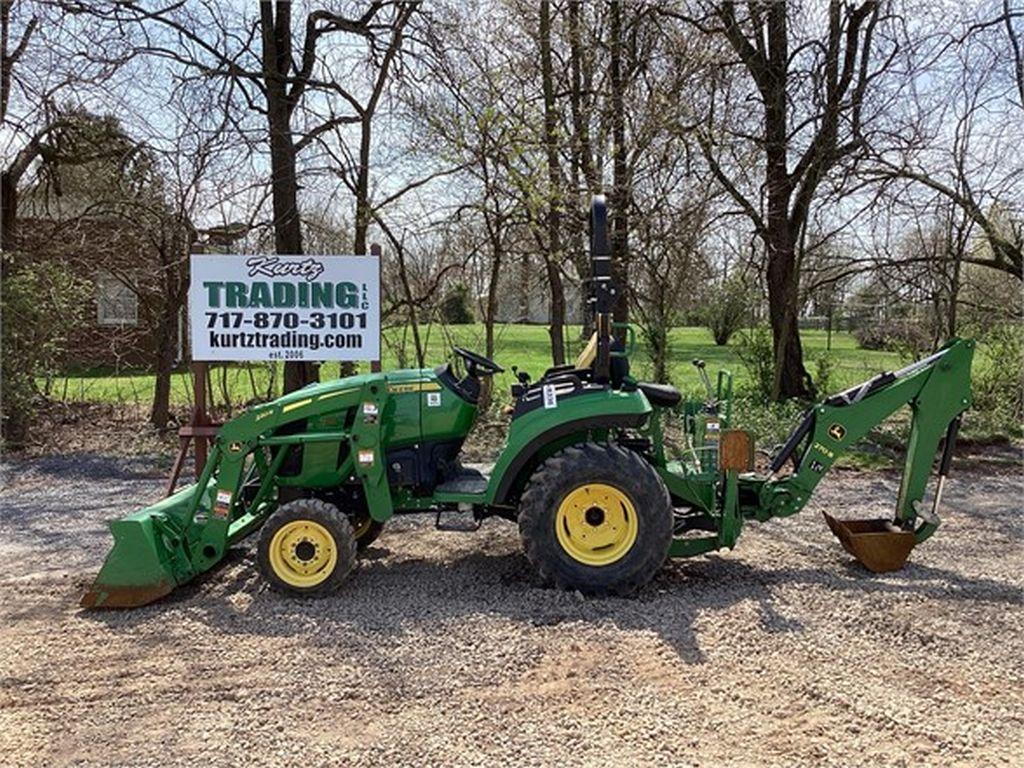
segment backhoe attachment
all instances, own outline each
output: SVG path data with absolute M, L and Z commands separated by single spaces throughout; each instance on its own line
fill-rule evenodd
M 817 484 L 840 454 L 898 409 L 908 405 L 913 416 L 897 505 L 892 519 L 841 520 L 824 512 L 827 523 L 846 551 L 874 573 L 901 569 L 913 548 L 933 534 L 940 523 L 938 511 L 962 415 L 971 405 L 970 371 L 974 344 L 969 340 L 954 339 L 934 354 L 897 371 L 881 374 L 868 381 L 829 398 L 808 412 L 771 463 L 772 477 L 761 489 L 761 499 L 768 504 L 772 516 L 788 516 L 802 509 Z M 940 442 L 944 442 L 936 487 L 930 509 L 921 503 Z M 792 460 L 794 473 L 781 479 L 776 477 Z

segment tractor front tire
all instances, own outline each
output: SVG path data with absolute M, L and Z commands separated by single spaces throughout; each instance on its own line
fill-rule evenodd
M 335 592 L 355 566 L 357 543 L 350 520 L 332 504 L 313 498 L 297 499 L 284 505 L 271 515 L 262 527 L 257 552 L 258 564 L 261 572 L 273 588 L 282 592 L 306 596 L 321 596 Z
M 653 468 L 636 453 L 613 445 L 588 443 L 566 448 L 550 457 L 535 470 L 521 499 L 518 522 L 526 556 L 545 583 L 591 595 L 628 595 L 648 583 L 665 562 L 672 539 L 673 510 L 668 490 Z

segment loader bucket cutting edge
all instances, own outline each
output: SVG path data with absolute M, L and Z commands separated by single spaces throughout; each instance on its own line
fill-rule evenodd
M 823 511 L 824 517 L 833 534 L 838 538 L 844 549 L 866 568 L 874 573 L 883 573 L 898 570 L 903 567 L 916 542 L 914 532 L 895 529 L 890 520 L 881 519 L 839 520 Z
M 174 588 L 173 584 L 162 583 L 153 585 L 139 586 L 113 586 L 96 583 L 92 588 L 83 595 L 80 606 L 87 609 L 118 608 L 134 608 L 149 604 L 169 594 Z

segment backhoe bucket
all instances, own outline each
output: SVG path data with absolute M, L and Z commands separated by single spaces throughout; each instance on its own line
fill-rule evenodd
M 188 577 L 180 581 L 175 577 L 174 560 L 174 548 L 178 543 L 169 526 L 169 518 L 185 509 L 196 492 L 196 486 L 191 486 L 153 505 L 122 519 L 111 521 L 110 529 L 114 539 L 114 545 L 90 590 L 83 597 L 80 604 L 84 608 L 132 608 L 150 603 L 168 594 Z
M 885 519 L 839 520 L 824 512 L 822 513 L 832 532 L 839 540 L 845 550 L 870 571 L 880 573 L 898 570 L 903 567 L 916 542 L 914 532 L 901 530 Z

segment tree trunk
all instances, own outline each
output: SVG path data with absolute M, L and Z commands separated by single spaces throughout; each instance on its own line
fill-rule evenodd
M 300 221 L 297 203 L 297 180 L 295 151 L 287 116 L 278 114 L 284 110 L 273 106 L 268 83 L 268 105 L 270 118 L 272 190 L 276 253 L 280 255 L 299 255 L 303 253 Z M 292 392 L 318 379 L 313 361 L 286 362 L 284 368 L 284 393 Z
M 291 127 L 291 105 L 287 93 L 286 74 L 290 65 L 290 10 L 288 3 L 276 2 L 276 20 L 270 3 L 265 1 L 261 4 L 262 70 L 265 87 L 270 144 L 271 186 L 274 220 L 275 248 L 277 255 L 299 255 L 303 253 L 299 211 L 297 202 L 298 188 L 295 147 Z M 317 380 L 316 364 L 312 361 L 286 362 L 284 368 L 284 392 L 291 392 Z
M 502 266 L 502 241 L 500 225 L 494 225 L 490 234 L 490 273 L 487 279 L 487 298 L 483 313 L 484 356 L 492 358 L 495 356 L 495 320 L 498 315 L 498 291 L 500 283 L 499 278 Z
M 370 115 L 365 115 L 361 123 L 361 133 L 359 157 L 359 164 L 356 187 L 354 254 L 361 255 L 367 253 L 367 238 L 371 215 L 369 199 L 369 177 L 371 138 L 371 130 Z
M 962 267 L 964 255 L 968 243 L 970 227 L 966 224 L 963 228 L 957 227 L 950 227 L 957 230 L 954 234 L 950 232 L 950 240 L 954 242 L 954 247 L 952 271 L 949 281 L 949 305 L 946 330 L 946 340 L 951 339 L 957 336 L 958 324 L 958 304 L 962 283 Z
M 162 303 L 157 330 L 157 337 L 155 367 L 156 377 L 154 394 L 149 417 L 151 423 L 158 429 L 165 429 L 170 421 L 170 401 L 171 379 L 173 369 L 177 337 L 177 310 L 180 302 L 172 301 L 168 293 Z
M 485 357 L 493 359 L 495 349 L 494 328 L 498 306 L 499 277 L 503 259 L 502 234 L 502 225 L 499 213 L 495 217 L 496 221 L 492 223 L 486 220 L 488 214 L 484 214 L 492 249 L 491 267 L 488 281 L 484 320 L 485 328 Z M 492 392 L 493 377 L 484 377 L 481 383 L 481 391 L 479 404 L 480 410 L 486 410 L 489 405 Z
M 359 158 L 355 195 L 356 199 L 353 251 L 356 255 L 365 255 L 368 251 L 368 231 L 372 216 L 369 199 L 369 176 L 371 141 L 372 137 L 371 126 L 372 113 L 365 113 L 360 124 L 361 128 Z M 415 308 L 410 303 L 410 313 L 417 349 L 417 357 L 420 367 L 423 366 Z M 341 361 L 338 374 L 342 378 L 353 375 L 357 372 L 356 366 L 352 361 Z
M 411 326 L 414 342 L 417 366 L 421 368 L 425 367 L 425 352 L 423 348 L 418 325 L 418 318 L 415 299 L 409 278 L 404 250 L 400 242 L 392 240 L 395 250 L 398 263 L 400 280 L 408 310 L 408 320 Z
M 568 7 L 571 79 L 570 96 L 570 106 L 573 127 L 571 187 L 573 194 L 578 194 L 583 179 L 586 191 L 592 195 L 599 191 L 598 183 L 593 162 L 589 123 L 589 110 L 585 102 L 585 93 L 583 63 L 583 49 L 581 39 L 581 21 L 582 3 L 578 0 L 570 0 Z M 573 217 L 571 235 L 573 257 L 581 283 L 580 300 L 581 337 L 588 340 L 593 331 L 592 307 L 590 301 L 589 281 L 592 277 L 590 258 L 587 247 L 580 244 L 586 242 L 586 226 L 582 225 L 583 217 Z
M 531 274 L 529 251 L 524 249 L 520 258 L 519 269 L 518 300 L 518 306 L 517 311 L 519 323 L 530 323 L 530 296 Z
M 653 330 L 652 339 L 653 369 L 653 378 L 656 383 L 666 383 L 668 379 L 667 372 L 668 340 L 668 334 L 665 322 L 661 319 L 658 326 Z
M 540 22 L 539 26 L 542 84 L 544 103 L 544 127 L 548 181 L 546 226 L 548 239 L 548 251 L 545 256 L 546 268 L 550 292 L 550 307 L 549 328 L 553 365 L 562 365 L 565 361 L 564 328 L 566 312 L 564 290 L 560 272 L 560 264 L 564 256 L 562 250 L 561 179 L 558 152 L 557 118 L 551 48 L 551 17 L 549 0 L 542 0 L 540 7 Z
M 287 115 L 278 113 L 284 112 L 284 106 L 269 104 L 270 110 L 272 193 L 276 252 L 280 255 L 299 255 L 303 252 L 300 221 L 297 201 L 297 178 L 295 150 Z
M 547 264 L 547 274 L 551 292 L 549 333 L 551 344 L 553 365 L 564 365 L 566 352 L 565 347 L 564 332 L 566 305 L 563 282 L 557 265 L 549 258 Z
M 772 395 L 773 400 L 782 400 L 795 397 L 809 399 L 813 397 L 813 386 L 804 367 L 798 323 L 799 297 L 795 249 L 787 231 L 772 231 L 770 224 L 769 235 L 767 277 L 771 326 L 773 335 L 775 367 Z
M 804 367 L 798 321 L 800 301 L 799 294 L 799 271 L 796 249 L 797 236 L 804 224 L 806 218 L 789 215 L 794 186 L 788 168 L 789 131 L 787 105 L 788 47 L 785 6 L 777 4 L 770 7 L 767 33 L 769 52 L 767 82 L 764 92 L 767 213 L 767 232 L 763 233 L 767 251 L 767 281 L 771 325 L 773 334 L 775 367 L 772 394 L 774 401 L 794 398 L 811 399 L 814 394 L 813 382 Z
M 17 213 L 17 181 L 5 170 L 0 175 L 0 251 L 7 252 L 16 248 Z
M 588 111 L 584 101 L 588 86 L 584 85 L 583 58 L 581 35 L 581 0 L 571 0 L 568 5 L 571 79 L 570 98 L 573 126 L 573 149 L 574 169 L 578 169 L 585 179 L 587 190 L 593 194 L 597 192 L 599 183 L 593 163 Z M 585 79 L 589 82 L 589 76 Z
M 625 144 L 625 118 L 624 95 L 625 84 L 622 69 L 622 2 L 614 0 L 610 4 L 610 71 L 612 112 L 613 164 L 613 186 L 610 210 L 611 224 L 612 275 L 617 293 L 613 314 L 615 322 L 628 322 L 628 279 L 629 263 L 628 240 L 628 209 L 630 197 L 628 186 L 628 174 Z

